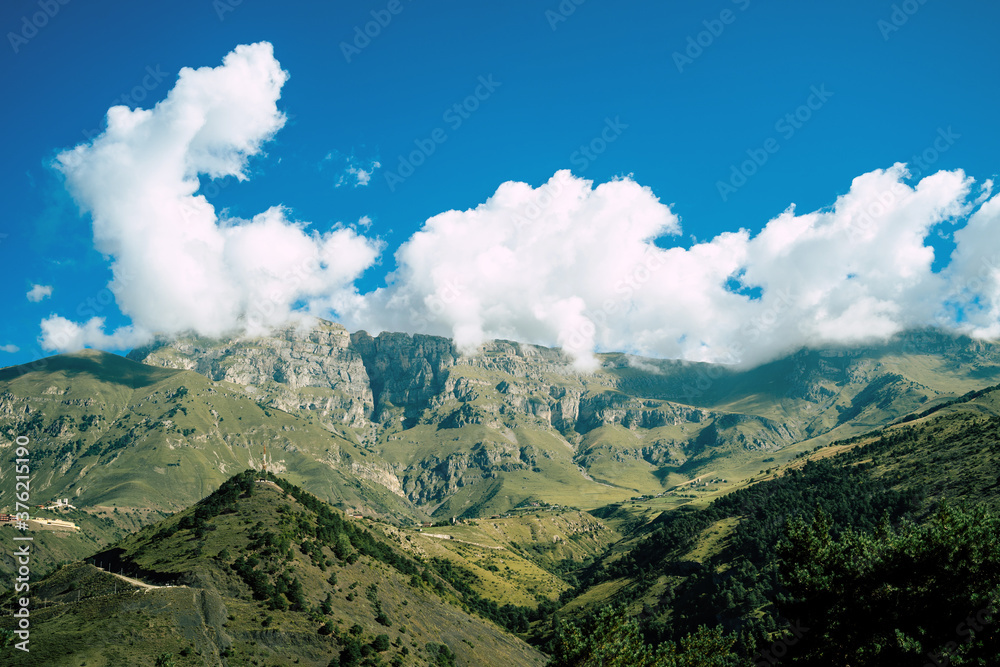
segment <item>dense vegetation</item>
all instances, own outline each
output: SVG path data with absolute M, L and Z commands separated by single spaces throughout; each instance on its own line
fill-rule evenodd
M 679 507 L 646 524 L 639 513 L 615 526 L 630 536 L 584 568 L 576 559 L 554 560 L 556 543 L 520 541 L 520 552 L 574 587 L 557 601 L 539 594 L 533 607 L 496 603 L 486 582 L 458 558 L 420 557 L 402 550 L 371 524 L 347 519 L 341 512 L 285 479 L 248 470 L 231 478 L 187 512 L 144 534 L 185 546 L 184 557 L 202 557 L 202 547 L 221 523 L 215 518 L 240 511 L 239 501 L 262 491 L 256 480 L 266 477 L 290 496 L 274 505 L 271 520 L 257 521 L 261 513 L 240 517 L 239 534 L 247 539 L 234 553 L 204 550 L 237 589 L 249 588 L 261 615 L 294 613 L 340 649 L 334 665 L 410 664 L 415 654 L 438 665 L 455 664 L 455 644 L 399 641 L 401 619 L 377 584 L 343 585 L 345 567 L 365 558 L 381 563 L 376 572 L 404 575 L 401 586 L 408 594 L 430 592 L 535 642 L 552 656 L 551 667 L 578 665 L 738 665 L 782 662 L 807 665 L 1000 664 L 1000 637 L 994 620 L 1000 595 L 1000 468 L 1000 422 L 994 402 L 963 411 L 953 407 L 988 396 L 988 387 L 898 421 L 894 427 L 839 443 L 857 446 L 837 456 L 779 469 L 778 476 L 732 492 L 701 508 Z M 348 602 L 361 595 L 370 627 L 332 624 L 338 571 Z M 852 419 L 879 402 L 898 377 L 887 375 L 840 412 Z M 99 421 L 89 414 L 52 421 L 47 431 L 94 431 Z M 99 442 L 103 452 L 130 447 L 141 432 L 123 428 Z M 306 569 L 316 584 L 327 581 L 334 593 L 311 594 Z M 66 453 L 87 451 L 83 438 L 61 444 Z M 185 397 L 183 385 L 168 396 L 173 400 Z M 949 499 L 965 500 L 976 508 L 943 502 Z M 187 413 L 175 404 L 168 417 Z M 119 558 L 109 550 L 103 563 Z
M 653 646 L 671 646 L 710 627 L 737 638 L 732 649 L 741 656 L 773 663 L 779 659 L 813 665 L 895 665 L 941 660 L 941 664 L 995 664 L 1000 652 L 991 614 L 1000 595 L 1000 521 L 987 508 L 997 504 L 997 457 L 1000 453 L 1000 417 L 963 413 L 945 415 L 921 426 L 887 429 L 841 455 L 786 470 L 783 475 L 723 496 L 702 510 L 681 509 L 666 513 L 638 531 L 639 539 L 617 559 L 606 558 L 587 570 L 577 595 L 610 581 L 626 582 L 612 598 L 633 616 L 627 625 L 596 609 L 582 617 L 582 642 L 564 640 L 565 630 L 554 631 L 549 649 L 566 665 L 579 658 L 568 649 L 575 646 L 588 655 L 597 649 L 579 647 L 606 640 L 635 647 L 645 664 L 688 664 L 657 661 Z M 709 531 L 726 531 L 722 548 L 700 560 L 691 555 Z M 948 497 L 977 503 L 975 511 L 947 506 Z M 649 650 L 646 654 L 634 636 L 637 631 Z M 964 401 L 980 397 L 986 392 L 972 392 Z
M 434 558 L 422 564 L 403 555 L 375 537 L 370 531 L 358 527 L 354 522 L 344 521 L 341 514 L 307 492 L 279 477 L 268 476 L 302 504 L 317 514 L 318 520 L 313 534 L 305 527 L 298 533 L 314 540 L 303 542 L 310 553 L 315 553 L 314 560 L 320 560 L 319 545 L 329 546 L 340 559 L 351 562 L 351 548 L 362 554 L 389 565 L 403 574 L 410 575 L 412 586 L 427 585 L 444 598 L 450 593 L 442 583 L 447 582 L 456 593 L 465 608 L 513 632 L 525 633 L 531 621 L 538 620 L 539 614 L 552 609 L 535 609 L 508 604 L 502 606 L 481 596 L 470 584 L 475 575 L 445 559 Z
M 703 625 L 720 625 L 728 632 L 740 633 L 739 650 L 749 654 L 768 641 L 770 634 L 788 623 L 772 603 L 780 589 L 775 551 L 788 521 L 821 508 L 832 517 L 831 529 L 836 536 L 848 529 L 872 530 L 884 519 L 894 523 L 913 512 L 919 502 L 919 492 L 899 492 L 890 488 L 894 480 L 872 478 L 866 465 L 846 467 L 829 460 L 807 463 L 800 469 L 792 469 L 779 478 L 736 491 L 713 502 L 708 508 L 700 511 L 677 511 L 664 514 L 636 547 L 614 562 L 593 567 L 583 584 L 585 589 L 611 579 L 628 579 L 635 583 L 616 600 L 621 604 L 638 601 L 661 576 L 675 577 L 678 582 L 654 607 L 645 609 L 644 633 L 652 642 L 676 641 Z M 730 518 L 740 518 L 723 552 L 702 564 L 684 558 L 702 532 L 715 523 Z
M 683 638 L 678 644 L 668 640 L 661 642 L 655 647 L 644 642 L 638 621 L 628 616 L 623 608 L 606 607 L 581 626 L 571 623 L 562 624 L 558 630 L 549 667 L 729 667 L 741 664 L 739 657 L 732 651 L 734 639 L 723 635 L 718 627 L 711 629 L 703 627 Z
M 801 640 L 787 648 L 789 662 L 818 666 L 854 664 L 954 664 L 995 665 L 1000 652 L 1000 633 L 995 623 L 1000 594 L 1000 518 L 986 510 L 944 507 L 927 524 L 902 523 L 897 529 L 885 523 L 874 531 L 847 531 L 835 539 L 830 516 L 819 509 L 811 521 L 798 519 L 789 526 L 787 539 L 779 546 L 781 580 L 787 590 L 779 604 L 783 613 L 805 625 Z

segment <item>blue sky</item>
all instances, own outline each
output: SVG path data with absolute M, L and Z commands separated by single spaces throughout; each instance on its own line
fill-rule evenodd
M 351 284 L 359 295 L 372 294 L 398 266 L 394 253 L 423 228 L 444 236 L 445 228 L 426 225 L 439 212 L 473 209 L 489 199 L 504 181 L 521 181 L 536 189 L 564 169 L 597 185 L 623 177 L 652 193 L 677 219 L 636 229 L 654 248 L 685 248 L 744 228 L 752 238 L 794 202 L 798 214 L 830 208 L 860 175 L 907 161 L 911 187 L 923 176 L 959 169 L 976 181 L 963 195 L 956 184 L 948 200 L 975 199 L 979 187 L 997 173 L 997 8 L 989 2 L 917 2 L 767 3 L 749 0 L 690 3 L 529 2 L 477 3 L 415 1 L 300 3 L 290 6 L 258 1 L 104 2 L 9 0 L 0 11 L 4 146 L 2 166 L 8 208 L 0 223 L 0 257 L 7 272 L 0 291 L 4 312 L 0 332 L 0 366 L 24 362 L 52 353 L 40 346 L 41 321 L 56 315 L 75 322 L 103 316 L 107 332 L 134 322 L 108 290 L 113 260 L 94 249 L 90 212 L 81 213 L 52 162 L 57 154 L 99 135 L 111 104 L 150 108 L 168 96 L 182 67 L 217 67 L 237 45 L 267 41 L 288 77 L 276 105 L 287 121 L 244 166 L 248 180 L 202 178 L 202 192 L 217 211 L 246 220 L 276 205 L 320 234 L 348 225 L 379 247 L 379 258 L 363 267 Z M 406 325 L 412 314 L 373 315 L 383 302 L 342 318 L 348 324 L 434 331 L 459 336 L 464 325 L 476 329 L 469 339 L 505 333 L 542 343 L 570 345 L 569 327 L 523 324 L 526 316 L 501 308 L 469 325 L 458 316 Z M 641 318 L 614 332 L 599 333 L 584 348 L 629 347 L 642 353 L 695 357 L 710 346 L 734 348 L 733 338 L 712 342 L 696 325 L 667 330 Z M 936 275 L 946 268 L 955 243 L 951 228 L 932 216 L 920 227 L 935 255 L 929 269 Z M 598 324 L 598 302 L 560 288 L 531 308 L 541 322 L 578 296 L 585 305 L 575 312 Z M 776 279 L 761 277 L 740 296 L 756 304 Z M 406 179 L 393 178 L 416 149 L 423 161 Z M 747 327 L 767 311 L 728 324 L 748 346 Z M 427 304 L 433 294 L 399 284 L 397 292 Z M 881 302 L 907 309 L 914 297 L 878 295 Z M 892 320 L 896 328 L 928 321 L 927 313 Z M 816 325 L 821 339 L 846 321 L 833 319 Z M 808 338 L 780 337 L 765 355 Z M 395 279 L 421 284 L 415 263 Z M 625 313 L 654 307 L 656 301 L 633 303 L 628 296 Z M 372 172 L 366 186 L 349 167 Z M 673 348 L 649 342 L 657 336 L 671 338 Z M 756 156 L 741 178 L 732 172 Z M 488 309 L 488 295 L 477 293 L 475 302 Z M 989 336 L 992 314 L 978 328 Z M 439 243 L 437 253 L 462 252 Z M 374 38 L 355 40 L 368 27 Z

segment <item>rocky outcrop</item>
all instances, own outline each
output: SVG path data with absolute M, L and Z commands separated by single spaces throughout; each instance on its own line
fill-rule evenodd
M 465 485 L 536 467 L 534 454 L 517 443 L 516 429 L 553 430 L 573 453 L 585 476 L 590 462 L 602 459 L 672 467 L 709 459 L 720 451 L 772 451 L 856 421 L 909 410 L 934 396 L 936 390 L 886 370 L 900 354 L 948 354 L 975 369 L 984 381 L 1000 375 L 1000 347 L 926 332 L 868 348 L 803 350 L 755 369 L 638 358 L 623 354 L 603 355 L 601 370 L 582 376 L 560 350 L 502 340 L 485 342 L 475 354 L 462 354 L 450 339 L 429 335 L 349 333 L 339 325 L 321 321 L 313 329 L 287 328 L 265 337 L 213 341 L 190 337 L 133 352 L 129 357 L 153 365 L 197 371 L 215 380 L 241 384 L 258 402 L 317 420 L 330 429 L 351 438 L 350 429 L 377 461 L 349 460 L 332 451 L 324 462 L 332 467 L 349 465 L 352 474 L 379 484 L 419 504 L 439 504 Z M 634 440 L 601 441 L 587 435 L 609 425 L 633 431 Z M 448 443 L 467 440 L 471 432 L 476 446 L 457 451 Z M 0 415 L 24 409 L 0 397 Z M 418 426 L 435 428 L 396 438 Z M 780 400 L 782 410 L 759 409 Z M 391 466 L 378 457 L 391 450 Z M 410 438 L 414 448 L 394 443 Z M 440 449 L 427 450 L 428 438 Z M 791 415 L 783 420 L 771 418 L 776 414 Z
M 646 429 L 669 425 L 676 425 L 684 423 L 700 423 L 711 417 L 713 413 L 706 410 L 670 402 L 636 398 L 619 392 L 604 392 L 582 396 L 580 401 L 577 430 L 583 433 L 599 426 L 618 424 L 630 429 Z
M 132 351 L 127 357 L 150 365 L 195 371 L 217 381 L 227 381 L 260 391 L 262 403 L 287 411 L 312 410 L 325 417 L 346 425 L 360 427 L 365 425 L 374 411 L 373 395 L 362 358 L 351 346 L 350 334 L 343 327 L 330 323 L 320 323 L 312 328 L 288 327 L 265 337 L 208 340 L 197 338 L 180 338 L 169 343 Z M 318 394 L 307 389 L 328 390 Z
M 514 415 L 529 417 L 568 436 L 612 424 L 635 430 L 709 421 L 717 416 L 712 411 L 672 401 L 645 398 L 617 389 L 614 376 L 601 373 L 580 377 L 560 351 L 507 341 L 489 341 L 475 355 L 463 356 L 449 339 L 434 336 L 382 333 L 374 337 L 363 331 L 351 334 L 337 324 L 322 322 L 311 329 L 288 327 L 269 336 L 215 341 L 189 338 L 131 352 L 130 358 L 153 365 L 197 371 L 213 379 L 244 385 L 261 403 L 290 412 L 306 412 L 319 416 L 322 424 L 350 426 L 362 433 L 373 425 L 406 430 L 423 419 L 443 429 L 459 429 L 473 424 L 500 430 Z M 786 434 L 767 428 L 767 437 L 755 439 L 740 432 L 738 440 L 751 448 L 771 447 L 787 440 Z M 699 447 L 727 436 L 726 427 L 717 426 L 716 431 L 706 431 Z M 628 359 L 615 357 L 611 362 L 611 368 L 628 367 Z M 387 479 L 394 492 L 400 482 Z M 651 374 L 657 377 L 661 369 L 653 367 Z
M 390 466 L 384 463 L 371 463 L 352 461 L 350 467 L 352 472 L 359 477 L 380 484 L 399 496 L 404 496 L 402 484 Z
M 458 354 L 452 342 L 447 339 L 433 336 L 386 333 L 373 337 L 363 330 L 349 336 L 352 348 L 363 361 L 371 391 L 375 399 L 375 408 L 372 419 L 379 423 L 395 417 L 412 423 L 429 404 L 434 397 L 443 391 L 447 378 L 447 370 L 455 364 Z

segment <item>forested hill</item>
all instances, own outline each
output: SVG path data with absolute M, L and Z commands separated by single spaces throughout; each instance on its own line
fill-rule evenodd
M 1000 393 L 992 388 L 900 425 L 829 446 L 769 473 L 765 479 L 717 499 L 703 509 L 685 508 L 665 514 L 637 530 L 631 541 L 618 545 L 588 570 L 561 613 L 588 628 L 596 651 L 601 644 L 599 627 L 620 638 L 632 621 L 650 647 L 697 631 L 700 626 L 720 628 L 732 640 L 734 654 L 762 659 L 766 650 L 788 664 L 828 665 L 879 665 L 918 664 L 929 655 L 950 656 L 955 664 L 999 664 L 1000 638 L 993 624 L 982 622 L 992 604 L 1000 600 Z M 592 601 L 621 606 L 617 617 L 601 617 Z

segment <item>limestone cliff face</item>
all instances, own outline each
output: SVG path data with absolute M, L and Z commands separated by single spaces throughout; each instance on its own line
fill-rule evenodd
M 375 398 L 375 409 L 372 415 L 373 421 L 382 422 L 397 416 L 405 421 L 413 420 L 444 389 L 447 378 L 447 370 L 455 364 L 458 354 L 450 340 L 441 337 L 395 333 L 383 333 L 374 338 L 363 330 L 350 336 L 352 349 L 363 360 L 371 392 Z
M 379 424 L 409 428 L 428 411 L 458 401 L 449 411 L 445 426 L 454 428 L 470 424 L 500 426 L 499 413 L 530 415 L 563 432 L 600 423 L 623 422 L 640 424 L 650 421 L 637 403 L 629 414 L 599 407 L 604 399 L 590 397 L 585 425 L 579 423 L 584 388 L 570 367 L 570 359 L 557 350 L 505 341 L 488 341 L 476 355 L 462 356 L 451 340 L 437 336 L 384 333 L 374 337 L 363 331 L 351 334 L 339 325 L 323 321 L 311 329 L 288 327 L 265 337 L 210 340 L 199 338 L 183 338 L 130 352 L 131 359 L 155 366 L 196 371 L 214 380 L 243 385 L 264 404 L 291 412 L 310 411 L 324 422 L 363 430 Z M 485 397 L 494 402 L 474 408 L 469 404 Z M 607 385 L 606 378 L 590 378 L 590 385 Z M 553 378 L 566 378 L 569 383 L 553 383 Z M 470 372 L 453 373 L 458 365 Z M 492 377 L 508 378 L 497 383 Z
M 374 411 L 374 402 L 369 380 L 362 358 L 352 347 L 349 333 L 339 325 L 323 322 L 310 329 L 287 327 L 265 337 L 210 340 L 195 338 L 180 338 L 165 345 L 135 350 L 128 355 L 131 359 L 155 366 L 196 371 L 216 381 L 226 381 L 261 390 L 263 403 L 287 411 L 310 410 L 331 421 L 354 427 L 365 426 Z
M 502 340 L 494 340 L 483 344 L 477 354 L 467 358 L 463 361 L 470 366 L 517 377 L 522 377 L 530 381 L 540 381 L 550 375 L 572 375 L 571 366 L 573 360 L 559 350 Z
M 595 456 L 641 459 L 656 466 L 672 466 L 722 450 L 770 452 L 860 420 L 859 431 L 881 418 L 905 413 L 939 394 L 930 380 L 951 383 L 956 368 L 969 367 L 985 382 L 1000 375 L 1000 347 L 929 333 L 912 334 L 880 346 L 798 352 L 754 370 L 670 361 L 638 359 L 621 354 L 602 355 L 603 367 L 591 375 L 575 373 L 570 358 L 558 350 L 501 340 L 484 343 L 476 354 L 463 355 L 449 339 L 428 335 L 348 333 L 341 325 L 321 321 L 311 329 L 285 328 L 265 337 L 218 340 L 187 338 L 132 352 L 129 358 L 157 366 L 194 370 L 213 379 L 240 384 L 262 404 L 302 415 L 369 448 L 379 462 L 354 465 L 353 472 L 420 503 L 439 502 L 474 480 L 494 480 L 502 473 L 534 469 L 533 456 L 511 435 L 516 428 L 550 430 L 572 449 L 573 463 L 587 468 Z M 575 450 L 591 432 L 606 426 L 622 427 L 634 433 L 635 445 L 619 441 L 613 450 Z M 904 375 L 910 367 L 893 361 L 920 353 L 935 371 L 923 385 Z M 24 409 L 0 396 L 0 413 Z M 405 439 L 414 446 L 395 446 L 395 434 L 418 430 Z
M 580 404 L 577 429 L 583 432 L 602 425 L 617 424 L 632 429 L 647 429 L 670 425 L 678 425 L 684 423 L 701 423 L 712 416 L 712 412 L 675 403 L 655 401 L 633 397 L 617 392 L 606 392 L 598 394 L 584 396 Z
M 709 410 L 675 402 L 642 398 L 618 389 L 613 375 L 600 373 L 583 378 L 572 370 L 570 359 L 558 350 L 506 341 L 487 342 L 476 355 L 463 356 L 447 338 L 386 332 L 374 337 L 363 331 L 351 334 L 340 325 L 322 321 L 311 329 L 288 327 L 265 337 L 216 340 L 185 338 L 133 351 L 128 357 L 147 364 L 196 371 L 218 381 L 226 381 L 245 386 L 261 403 L 290 412 L 309 412 L 325 424 L 347 426 L 368 434 L 373 427 L 407 429 L 422 420 L 433 420 L 440 428 L 455 429 L 475 424 L 501 430 L 513 415 L 526 416 L 562 433 L 584 433 L 604 425 L 619 425 L 632 430 L 710 421 L 718 415 Z M 759 438 L 737 436 L 750 449 L 777 447 L 795 437 L 778 427 L 761 425 Z M 732 429 L 719 425 L 698 444 L 725 439 Z

